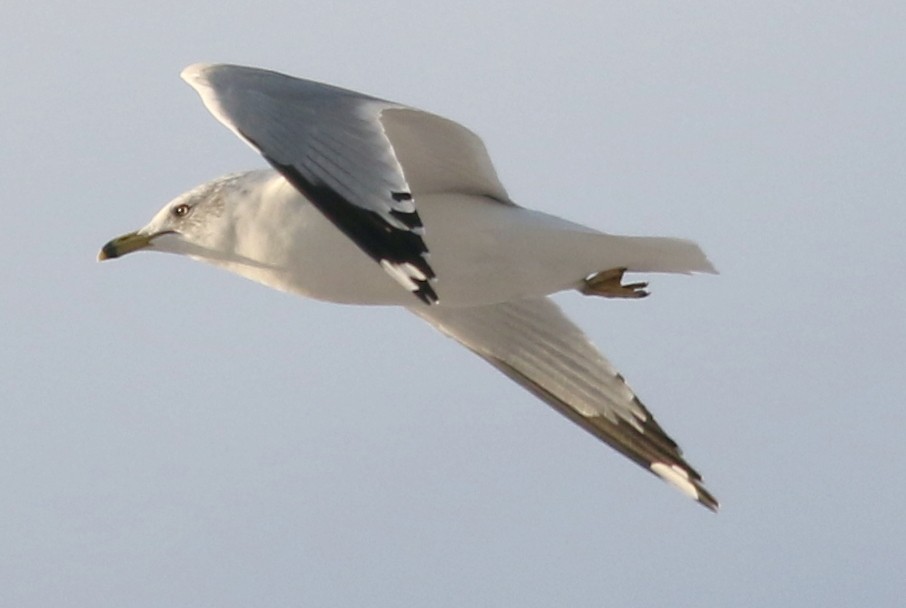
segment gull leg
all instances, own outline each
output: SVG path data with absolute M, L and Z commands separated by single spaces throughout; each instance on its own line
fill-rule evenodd
M 595 273 L 584 280 L 582 286 L 578 289 L 585 295 L 591 295 L 612 298 L 625 298 L 636 299 L 648 296 L 649 292 L 644 289 L 648 286 L 647 282 L 634 283 L 623 285 L 622 280 L 627 268 L 614 268 Z

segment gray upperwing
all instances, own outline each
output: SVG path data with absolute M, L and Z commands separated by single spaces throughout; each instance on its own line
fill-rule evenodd
M 535 298 L 476 308 L 415 308 L 411 310 L 444 333 L 458 341 L 586 430 L 710 509 L 717 510 L 718 502 L 704 487 L 700 476 L 684 459 L 676 443 L 666 434 L 622 378 L 575 324 L 549 298 Z
M 182 76 L 197 91 L 212 114 L 254 148 L 332 222 L 404 287 L 429 304 L 438 300 L 432 285 L 435 274 L 427 260 L 428 249 L 423 238 L 424 230 L 410 185 L 380 121 L 381 111 L 402 106 L 358 93 L 265 70 L 231 65 L 193 65 L 183 71 Z
M 381 121 L 416 198 L 421 194 L 458 193 L 486 197 L 502 203 L 511 204 L 509 197 L 498 176 L 482 140 L 474 133 L 456 122 L 433 114 L 410 108 L 398 107 L 385 109 L 382 113 Z

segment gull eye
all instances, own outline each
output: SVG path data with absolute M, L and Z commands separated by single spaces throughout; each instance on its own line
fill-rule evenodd
M 184 217 L 188 214 L 191 209 L 190 205 L 186 204 L 185 202 L 174 207 L 172 210 L 173 215 L 177 217 Z

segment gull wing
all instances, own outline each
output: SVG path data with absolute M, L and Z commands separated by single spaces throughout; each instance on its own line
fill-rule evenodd
M 621 453 L 673 485 L 711 510 L 718 510 L 718 501 L 704 488 L 700 475 L 684 460 L 677 444 L 667 435 L 623 379 L 576 325 L 549 298 L 534 298 L 475 308 L 410 308 L 413 312 L 447 335 L 455 339 L 583 428 Z
M 439 192 L 457 192 L 484 195 L 497 200 L 509 201 L 480 139 L 465 128 L 449 120 L 397 104 L 344 89 L 260 69 L 239 66 L 195 64 L 185 69 L 181 75 L 200 95 L 205 105 L 216 118 L 252 146 L 320 211 L 403 286 L 427 304 L 439 300 L 432 284 L 436 277 L 429 261 L 423 226 L 417 210 L 418 195 Z

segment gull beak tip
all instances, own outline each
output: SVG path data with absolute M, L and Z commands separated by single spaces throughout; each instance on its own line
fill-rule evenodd
M 115 252 L 111 251 L 110 244 L 108 243 L 98 252 L 97 257 L 97 261 L 100 262 L 116 257 L 114 254 Z
M 105 244 L 98 253 L 97 260 L 102 261 L 119 257 L 138 250 L 145 249 L 151 246 L 151 237 L 137 232 L 133 232 L 114 239 Z

